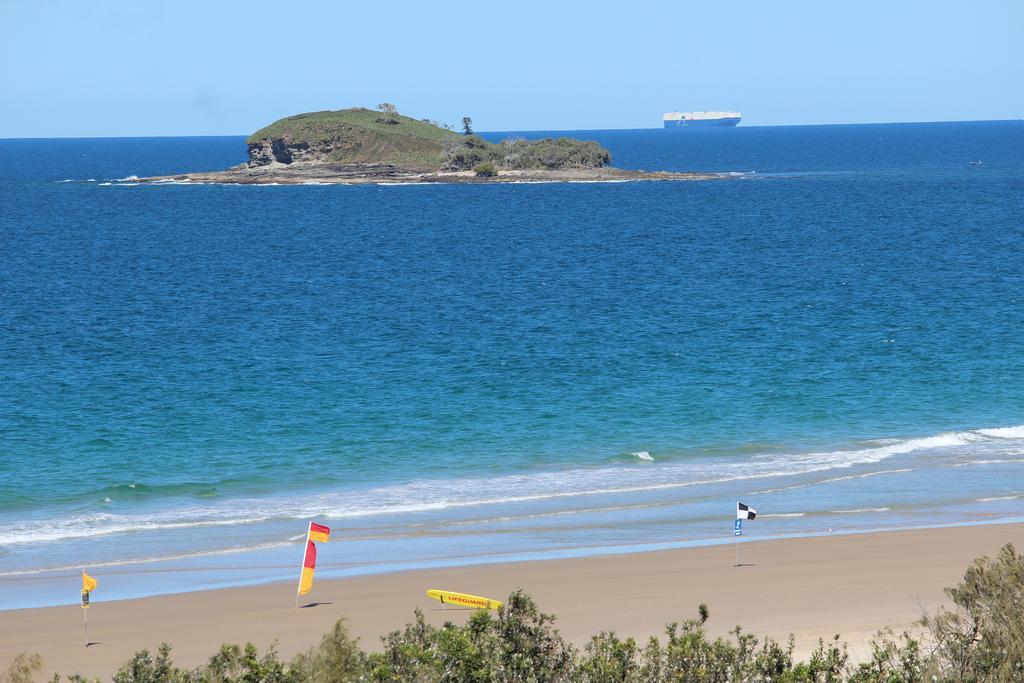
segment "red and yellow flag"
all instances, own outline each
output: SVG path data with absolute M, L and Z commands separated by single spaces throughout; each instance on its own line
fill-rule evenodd
M 330 531 L 329 527 L 312 522 L 310 523 L 308 540 L 320 542 L 329 542 Z
M 301 572 L 298 594 L 303 595 L 309 593 L 312 588 L 316 561 L 316 547 L 312 541 L 307 541 L 306 551 Z

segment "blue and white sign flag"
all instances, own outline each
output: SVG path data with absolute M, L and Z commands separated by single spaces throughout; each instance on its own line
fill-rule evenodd
M 735 536 L 742 536 L 742 520 L 737 518 L 734 522 L 734 527 L 733 531 Z

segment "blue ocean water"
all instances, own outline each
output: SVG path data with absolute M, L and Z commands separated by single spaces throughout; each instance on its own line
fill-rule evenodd
M 321 555 L 321 573 L 346 574 L 421 565 L 551 556 L 670 543 L 731 541 L 732 508 L 738 498 L 760 510 L 748 537 L 1006 520 L 1024 514 L 1024 121 L 803 127 L 576 132 L 607 145 L 620 167 L 722 172 L 722 180 L 676 183 L 521 184 L 496 186 L 139 186 L 132 176 L 225 168 L 246 158 L 243 137 L 0 141 L 0 608 L 60 601 L 33 585 L 86 564 L 125 578 L 104 584 L 108 597 L 291 577 L 307 518 L 332 525 L 338 542 Z M 190 570 L 157 582 L 148 571 L 169 565 Z

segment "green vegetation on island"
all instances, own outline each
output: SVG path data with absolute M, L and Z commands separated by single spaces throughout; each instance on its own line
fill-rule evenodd
M 363 108 L 305 113 L 283 118 L 253 133 L 247 140 L 250 158 L 249 167 L 301 163 L 340 164 L 381 164 L 423 171 L 471 171 L 483 164 L 493 164 L 494 173 L 477 173 L 481 178 L 495 175 L 501 170 L 553 170 L 599 168 L 612 162 L 610 153 L 595 142 L 566 138 L 531 140 L 512 138 L 494 144 L 473 134 L 469 116 L 462 119 L 463 135 L 429 120 L 418 120 L 398 113 L 394 105 L 383 103 L 376 111 Z
M 255 132 L 248 138 L 250 165 L 309 161 L 345 164 L 382 163 L 415 167 L 439 167 L 444 143 L 459 138 L 458 134 L 429 121 L 417 120 L 397 113 L 391 105 L 382 105 L 380 111 L 359 108 L 298 114 L 283 118 Z
M 456 140 L 447 142 L 444 147 L 441 169 L 447 171 L 461 171 L 475 169 L 478 165 L 489 164 L 497 170 L 561 170 L 569 168 L 600 168 L 612 162 L 610 152 L 595 142 L 563 137 L 528 140 L 521 138 L 510 138 L 494 144 L 475 135 L 464 135 Z
M 313 648 L 286 662 L 272 648 L 261 654 L 254 645 L 224 645 L 201 667 L 191 670 L 174 666 L 169 645 L 162 645 L 156 653 L 140 651 L 113 676 L 114 683 L 329 683 L 351 681 L 467 682 L 494 683 L 531 682 L 627 683 L 764 681 L 811 683 L 847 681 L 852 683 L 995 682 L 1024 681 L 1024 560 L 1009 544 L 996 557 L 975 559 L 959 585 L 947 591 L 953 607 L 923 618 L 914 633 L 880 632 L 873 642 L 869 660 L 853 663 L 839 635 L 821 640 L 807 661 L 794 661 L 793 637 L 785 645 L 768 638 L 762 641 L 736 626 L 727 638 L 711 638 L 704 628 L 710 612 L 701 604 L 697 617 L 666 626 L 665 638 L 651 637 L 645 644 L 607 632 L 595 634 L 581 651 L 565 640 L 554 627 L 555 617 L 541 613 L 532 600 L 518 590 L 495 615 L 486 611 L 475 612 L 463 627 L 448 622 L 439 627 L 427 623 L 422 612 L 416 611 L 414 621 L 384 637 L 382 652 L 366 652 L 347 632 L 343 619 Z M 29 683 L 44 666 L 38 655 L 20 655 L 0 677 L 0 683 Z M 83 683 L 86 679 L 73 674 L 69 681 Z

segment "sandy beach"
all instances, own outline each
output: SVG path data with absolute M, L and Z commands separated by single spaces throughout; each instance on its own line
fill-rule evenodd
M 798 654 L 807 654 L 819 638 L 841 633 L 855 658 L 865 653 L 868 640 L 882 627 L 904 628 L 944 601 L 943 588 L 957 583 L 972 558 L 994 553 L 1008 541 L 1024 547 L 1024 523 L 751 542 L 742 547 L 742 567 L 734 567 L 733 545 L 585 558 L 463 567 L 319 581 L 301 609 L 293 608 L 294 585 L 277 584 L 180 594 L 105 603 L 98 591 L 89 614 L 91 648 L 84 647 L 80 607 L 66 606 L 0 612 L 0 663 L 5 664 L 22 651 L 43 654 L 47 672 L 108 677 L 138 649 L 170 642 L 178 665 L 198 666 L 224 642 L 253 642 L 264 648 L 277 640 L 279 651 L 288 657 L 314 644 L 342 616 L 366 649 L 378 647 L 379 636 L 409 620 L 415 607 L 423 608 L 430 622 L 463 621 L 468 611 L 444 609 L 423 594 L 429 587 L 454 590 L 502 599 L 519 586 L 535 598 L 543 611 L 556 614 L 561 633 L 579 645 L 604 628 L 641 638 L 660 633 L 666 623 L 695 616 L 698 603 L 710 605 L 710 631 L 722 635 L 737 624 L 754 633 L 782 640 L 794 633 Z

